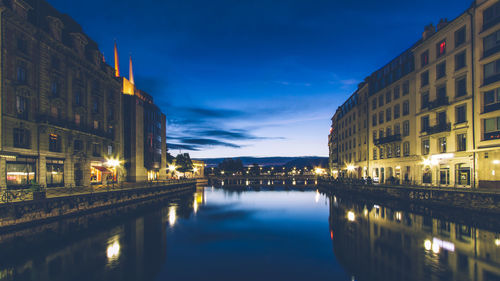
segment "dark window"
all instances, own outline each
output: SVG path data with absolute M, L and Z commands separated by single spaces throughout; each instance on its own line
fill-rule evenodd
M 379 124 L 385 123 L 384 122 L 384 111 L 380 111 L 379 114 Z
M 400 127 L 399 123 L 398 123 L 394 125 L 394 133 L 395 135 L 399 135 L 400 133 Z
M 59 85 L 57 81 L 52 81 L 51 86 L 51 93 L 53 97 L 55 97 L 59 95 Z
M 377 160 L 377 150 L 375 147 L 373 150 L 373 160 Z
M 28 111 L 29 105 L 28 98 L 21 96 L 16 96 L 16 110 L 17 118 L 26 120 L 28 119 L 29 109 Z
M 83 150 L 83 142 L 80 140 L 75 140 L 74 143 L 74 150 L 75 152 L 79 152 Z
M 424 116 L 422 117 L 421 118 L 421 131 L 424 132 L 428 131 L 429 127 L 429 116 Z
M 27 82 L 27 68 L 26 63 L 22 62 L 19 62 L 17 66 L 16 75 L 17 82 L 23 84 Z
M 455 70 L 458 70 L 464 68 L 466 65 L 466 51 L 464 51 L 456 55 L 455 56 Z
M 386 91 L 386 103 L 390 103 L 392 99 L 392 94 L 389 90 L 387 93 Z
M 403 155 L 405 156 L 409 156 L 410 154 L 410 144 L 409 142 L 405 142 L 404 144 L 403 142 Z
M 483 40 L 483 57 L 487 57 L 500 51 L 500 30 L 499 30 L 486 37 Z
M 377 107 L 377 100 L 375 97 L 372 101 L 372 110 L 375 110 Z
M 114 119 L 114 108 L 112 104 L 108 104 L 107 111 L 107 120 L 109 121 L 113 121 Z
M 445 53 L 446 55 L 446 40 L 443 40 L 437 44 L 436 47 L 436 51 L 437 57 L 440 57 L 444 55 Z
M 429 51 L 427 50 L 425 51 L 421 54 L 421 67 L 422 67 L 426 66 L 429 62 Z
M 455 47 L 457 47 L 465 43 L 466 39 L 466 27 L 464 26 L 455 32 Z
M 497 2 L 490 7 L 484 10 L 483 15 L 483 30 L 485 30 L 493 26 L 499 22 L 500 22 L 500 2 Z
M 380 107 L 384 105 L 384 97 L 382 93 L 379 97 L 379 107 Z
M 15 127 L 13 131 L 14 141 L 14 147 L 21 148 L 30 148 L 31 144 L 30 131 L 25 129 L 16 128 Z
M 99 111 L 99 102 L 98 98 L 93 98 L 92 103 L 92 112 L 94 113 L 98 113 Z
M 429 92 L 424 92 L 423 94 L 422 92 L 421 99 L 421 109 L 424 109 L 428 107 L 429 105 Z
M 466 77 L 463 77 L 456 80 L 456 97 L 459 97 L 467 95 L 467 90 Z
M 421 87 L 423 87 L 429 84 L 429 73 L 430 72 L 426 71 L 421 74 Z
M 27 53 L 27 41 L 25 39 L 19 38 L 17 40 L 17 49 L 22 52 L 25 53 Z
M 467 121 L 466 118 L 466 105 L 460 105 L 462 106 L 457 106 L 455 110 L 456 112 L 456 124 L 463 123 Z
M 409 94 L 409 82 L 408 80 L 403 82 L 402 93 L 404 97 L 406 95 Z
M 59 58 L 55 57 L 57 56 L 52 56 L 51 61 L 51 67 L 55 70 L 60 70 L 60 62 Z
M 391 113 L 392 109 L 391 108 L 387 108 L 386 111 L 386 121 L 391 121 L 392 117 L 392 111 Z
M 442 111 L 437 113 L 437 124 L 440 126 L 444 126 L 446 123 L 447 118 L 446 113 L 446 111 Z
M 49 151 L 54 152 L 61 152 L 61 138 L 59 135 L 55 134 L 49 134 Z
M 488 112 L 495 111 L 500 109 L 500 88 L 499 88 L 492 90 L 483 93 L 484 101 L 484 108 L 483 112 Z
M 398 86 L 397 85 L 394 89 L 394 100 L 395 100 L 399 99 L 400 95 L 400 87 Z
M 500 80 L 500 60 L 497 60 L 492 62 L 485 65 L 484 66 L 484 84 L 489 84 Z
M 394 107 L 394 119 L 396 119 L 400 117 L 400 104 L 396 104 Z
M 436 79 L 439 79 L 446 76 L 446 61 L 444 61 L 436 66 Z
M 446 153 L 447 149 L 447 142 L 446 137 L 443 137 L 438 139 L 438 143 L 439 147 L 438 148 L 440 153 Z
M 403 116 L 405 116 L 409 114 L 409 101 L 404 101 L 403 104 Z
M 403 122 L 403 136 L 409 136 L 410 130 L 410 124 L 408 120 L 407 120 Z
M 457 137 L 457 151 L 466 151 L 467 140 L 466 135 L 467 134 L 458 134 Z
M 93 143 L 92 148 L 92 153 L 94 157 L 100 157 L 101 155 L 101 147 L 99 143 Z
M 76 91 L 75 89 L 74 96 L 74 104 L 77 105 L 83 105 L 82 102 L 82 95 L 80 90 L 78 88 Z
M 438 99 L 442 99 L 446 98 L 447 94 L 446 93 L 446 85 L 442 85 L 437 88 L 437 97 Z

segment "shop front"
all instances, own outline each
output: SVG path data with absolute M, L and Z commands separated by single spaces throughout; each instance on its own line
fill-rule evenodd
M 148 169 L 147 174 L 148 181 L 157 181 L 159 178 L 159 170 L 149 170 Z
M 116 178 L 116 168 L 114 172 L 112 171 L 114 170 L 109 169 L 101 162 L 91 162 L 90 177 L 90 183 L 94 185 L 99 184 L 107 184 L 109 178 L 112 182 L 114 178 L 115 180 Z
M 7 188 L 11 189 L 28 188 L 33 184 L 36 183 L 36 158 L 32 157 L 25 157 L 19 156 L 10 159 L 6 161 L 6 180 Z

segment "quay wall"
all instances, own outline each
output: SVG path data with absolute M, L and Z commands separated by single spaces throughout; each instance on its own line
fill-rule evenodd
M 141 202 L 153 199 L 177 195 L 187 191 L 194 191 L 196 188 L 196 181 L 163 186 L 146 187 L 117 190 L 111 190 L 107 192 L 90 193 L 47 198 L 39 200 L 0 204 L 0 231 L 6 231 L 20 227 L 33 225 L 38 223 L 47 222 L 67 217 L 75 216 L 104 210 Z

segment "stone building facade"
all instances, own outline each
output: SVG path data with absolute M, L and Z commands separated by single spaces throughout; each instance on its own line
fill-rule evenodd
M 332 170 L 339 171 L 353 165 L 368 170 L 368 174 L 375 182 L 456 187 L 496 187 L 500 181 L 500 38 L 500 5 L 500 0 L 479 0 L 472 3 L 471 7 L 452 21 L 442 19 L 435 28 L 432 24 L 425 28 L 422 37 L 412 46 L 385 66 L 373 73 L 365 79 L 369 89 L 369 95 L 367 116 L 370 137 L 367 144 L 368 158 L 365 164 L 340 161 L 338 166 L 331 166 Z M 341 139 L 336 140 L 329 137 L 330 156 L 342 153 Z M 332 123 L 332 131 L 339 130 L 341 123 Z M 359 178 L 360 174 L 356 173 L 349 176 Z
M 87 186 L 93 183 L 117 182 L 121 180 L 121 173 L 109 165 L 109 159 L 116 159 L 123 155 L 121 109 L 122 97 L 121 93 L 122 83 L 114 74 L 114 69 L 105 63 L 96 43 L 84 33 L 78 23 L 66 15 L 60 13 L 43 0 L 2 0 L 0 4 L 0 47 L 1 53 L 0 60 L 0 111 L 0 188 L 10 188 L 25 187 L 35 183 L 42 186 L 57 187 L 81 185 Z

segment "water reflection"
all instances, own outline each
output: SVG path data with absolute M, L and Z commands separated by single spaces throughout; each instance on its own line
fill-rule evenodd
M 500 237 L 499 230 L 486 230 L 449 221 L 439 218 L 389 208 L 377 205 L 369 205 L 351 200 L 338 198 L 334 195 L 330 195 L 330 227 L 335 255 L 350 274 L 356 276 L 356 280 L 464 280 L 486 281 L 500 280 L 500 248 L 497 241 Z

